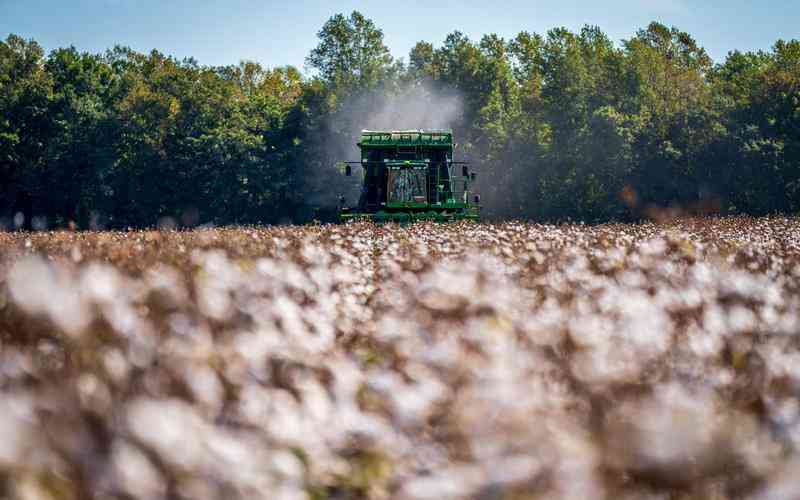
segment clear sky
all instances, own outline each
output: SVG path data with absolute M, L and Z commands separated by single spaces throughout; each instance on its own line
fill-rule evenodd
M 576 30 L 586 23 L 598 25 L 615 41 L 629 37 L 653 20 L 676 26 L 692 34 L 717 62 L 733 49 L 748 50 L 769 49 L 777 39 L 800 38 L 800 0 L 478 0 L 378 0 L 360 1 L 292 0 L 288 1 L 220 0 L 0 0 L 0 35 L 4 39 L 10 33 L 36 39 L 47 50 L 72 44 L 82 51 L 101 52 L 119 43 L 140 51 L 155 49 L 180 58 L 191 56 L 206 65 L 236 64 L 243 59 L 254 60 L 268 66 L 291 64 L 303 68 L 305 56 L 316 43 L 316 33 L 331 15 L 356 9 L 375 21 L 384 32 L 386 42 L 395 56 L 407 58 L 408 51 L 419 39 L 439 44 L 449 32 L 458 29 L 474 39 L 491 31 L 507 38 L 523 30 L 545 33 L 550 28 L 561 26 Z

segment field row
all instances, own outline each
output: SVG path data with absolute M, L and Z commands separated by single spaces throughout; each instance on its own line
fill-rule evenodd
M 800 219 L 688 219 L 659 225 L 547 226 L 523 223 L 386 226 L 366 225 L 212 229 L 188 232 L 0 233 L 0 481 L 12 496 L 62 498 L 610 498 L 789 498 L 800 489 L 800 463 L 795 454 L 800 441 Z

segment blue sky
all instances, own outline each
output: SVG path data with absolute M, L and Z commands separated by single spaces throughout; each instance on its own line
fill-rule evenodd
M 331 15 L 356 9 L 373 19 L 384 32 L 386 42 L 396 57 L 406 57 L 415 42 L 422 40 L 440 43 L 447 33 L 457 29 L 477 40 L 482 34 L 494 32 L 507 38 L 522 30 L 544 33 L 552 27 L 563 26 L 575 30 L 588 23 L 598 25 L 616 41 L 630 36 L 653 20 L 676 26 L 691 33 L 718 62 L 732 49 L 748 50 L 769 49 L 777 39 L 800 38 L 800 0 L 511 0 L 501 1 L 481 0 L 385 0 L 355 1 L 295 0 L 287 2 L 243 0 L 0 0 L 0 35 L 3 39 L 10 33 L 35 39 L 48 50 L 62 46 L 74 45 L 81 50 L 100 52 L 118 43 L 140 51 L 158 50 L 181 58 L 192 56 L 205 65 L 234 64 L 243 59 L 255 60 L 266 66 L 293 64 L 302 69 L 305 57 L 316 42 L 316 32 Z

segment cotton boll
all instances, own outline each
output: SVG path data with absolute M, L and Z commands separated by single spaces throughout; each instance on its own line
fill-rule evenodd
M 93 318 L 89 309 L 82 297 L 80 289 L 68 271 L 55 268 L 39 257 L 29 257 L 14 263 L 8 274 L 7 281 L 12 300 L 28 314 L 45 316 L 66 333 L 72 336 L 76 336 L 84 331 Z
M 158 454 L 161 458 L 171 465 L 188 471 L 199 467 L 205 458 L 205 452 L 203 443 L 208 427 L 196 411 L 189 404 L 176 400 L 137 399 L 128 405 L 126 413 L 126 422 L 133 436 Z
M 166 480 L 142 451 L 129 443 L 119 440 L 114 443 L 111 453 L 111 468 L 115 481 L 115 486 L 124 493 L 136 498 L 160 499 L 165 498 L 167 489 Z
M 35 412 L 34 402 L 29 396 L 8 394 L 0 402 L 0 463 L 4 467 L 12 467 L 19 464 L 27 463 L 31 464 L 40 463 L 46 453 L 46 449 L 40 440 L 41 436 Z

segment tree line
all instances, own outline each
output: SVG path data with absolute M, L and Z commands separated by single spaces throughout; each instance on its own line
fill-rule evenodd
M 358 12 L 330 17 L 318 34 L 319 41 L 306 60 L 310 76 L 292 67 L 267 68 L 249 60 L 234 66 L 208 67 L 153 51 L 146 55 L 121 46 L 100 54 L 81 53 L 73 47 L 46 52 L 36 42 L 11 35 L 0 46 L 0 220 L 4 226 L 142 227 L 165 223 L 181 225 L 304 222 L 332 217 L 339 192 L 352 188 L 335 168 L 335 162 L 357 154 L 332 144 L 353 144 L 373 102 L 391 106 L 393 95 L 424 92 L 435 109 L 437 94 L 458 95 L 458 106 L 448 119 L 458 143 L 458 154 L 475 164 L 488 217 L 597 221 L 639 219 L 651 207 L 679 207 L 723 213 L 792 213 L 800 210 L 800 41 L 777 41 L 769 52 L 730 52 L 725 61 L 716 65 L 690 34 L 655 22 L 618 44 L 596 27 L 586 26 L 578 33 L 559 27 L 542 35 L 523 31 L 509 41 L 491 33 L 476 41 L 454 31 L 438 45 L 422 41 L 413 46 L 407 61 L 393 59 L 378 27 Z M 352 114 L 352 102 L 367 103 Z

